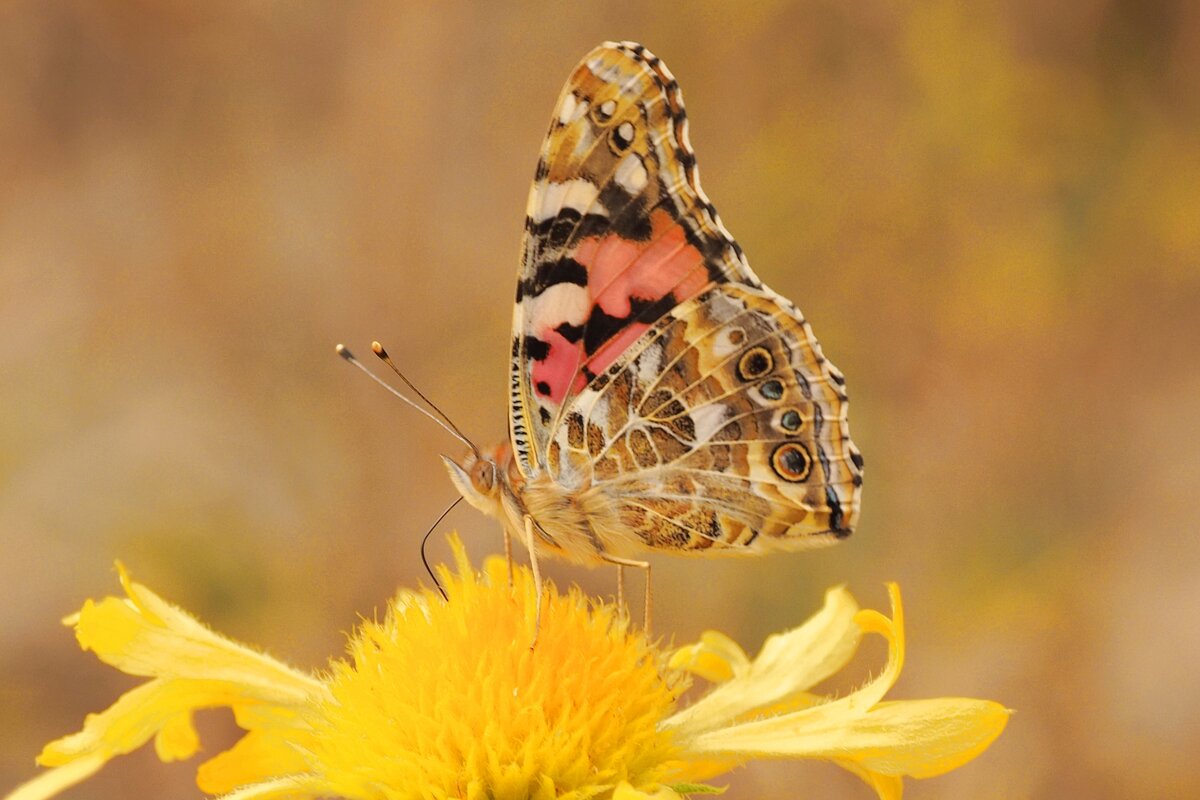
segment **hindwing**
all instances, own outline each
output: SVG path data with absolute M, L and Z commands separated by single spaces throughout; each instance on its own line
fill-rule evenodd
M 615 507 L 622 525 L 632 530 L 648 547 L 690 551 L 735 548 L 748 552 L 804 546 L 844 536 L 855 526 L 859 509 L 862 459 L 849 437 L 843 377 L 823 355 L 806 321 L 773 293 L 736 283 L 711 289 L 668 313 L 612 366 L 572 400 L 548 448 L 547 470 L 566 491 L 600 491 Z

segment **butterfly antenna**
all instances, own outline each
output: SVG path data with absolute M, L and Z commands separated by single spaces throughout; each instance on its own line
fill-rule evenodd
M 451 419 L 434 403 L 419 390 L 401 371 L 392 360 L 384 347 L 377 341 L 373 341 L 371 347 L 373 353 L 390 368 L 404 383 L 414 393 L 432 409 L 457 435 L 462 441 L 469 441 Z M 474 445 L 470 445 L 474 451 Z
M 442 512 L 424 536 L 421 543 L 420 549 L 421 559 L 426 569 L 434 584 L 444 599 L 449 602 L 449 598 L 447 593 L 440 583 L 436 575 L 431 567 L 426 555 L 426 546 L 429 539 L 434 531 L 442 521 L 457 505 L 464 498 L 460 495 Z
M 475 453 L 479 452 L 477 447 L 451 423 L 447 424 L 449 420 L 444 421 L 416 403 L 376 375 L 364 365 L 343 344 L 338 344 L 335 349 L 338 355 L 363 372 L 375 382 L 413 408 L 433 421 L 457 439 L 466 445 Z M 406 385 L 413 386 L 405 379 Z M 425 399 L 418 391 L 418 395 Z

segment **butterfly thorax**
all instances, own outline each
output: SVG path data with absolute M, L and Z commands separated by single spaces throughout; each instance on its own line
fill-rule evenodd
M 526 516 L 533 520 L 534 544 L 540 550 L 576 563 L 602 564 L 601 554 L 620 555 L 637 552 L 638 547 L 632 531 L 622 525 L 609 497 L 594 486 L 564 486 L 543 471 L 529 477 L 523 476 L 514 459 L 511 445 L 506 442 L 477 452 L 469 451 L 460 461 L 444 458 L 453 481 L 464 498 L 480 511 L 499 520 L 511 535 L 520 540 L 524 540 Z

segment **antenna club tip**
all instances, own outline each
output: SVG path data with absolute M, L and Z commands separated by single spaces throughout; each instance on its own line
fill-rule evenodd
M 381 358 L 385 358 L 389 355 L 382 344 L 377 341 L 372 341 L 371 348 L 375 355 Z
M 344 344 L 338 343 L 335 347 L 335 351 L 338 355 L 347 360 L 351 360 L 354 358 L 352 353 L 350 351 Z

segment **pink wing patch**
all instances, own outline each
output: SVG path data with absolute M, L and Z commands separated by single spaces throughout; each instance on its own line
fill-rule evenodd
M 548 345 L 548 353 L 543 359 L 533 360 L 532 371 L 535 392 L 540 396 L 549 398 L 557 405 L 561 405 L 567 394 L 568 384 L 572 384 L 570 389 L 572 394 L 582 390 L 585 384 L 584 374 L 576 371 L 582 359 L 583 346 L 582 341 L 571 342 L 558 331 L 550 327 L 545 327 L 539 331 L 538 338 Z
M 536 393 L 561 407 L 567 396 L 582 391 L 590 376 L 603 372 L 667 310 L 660 302 L 669 297 L 671 307 L 701 293 L 711 282 L 701 252 L 687 240 L 682 226 L 663 210 L 651 213 L 651 235 L 648 241 L 635 241 L 613 233 L 581 240 L 573 257 L 587 271 L 587 286 L 579 289 L 587 292 L 587 317 L 571 338 L 564 334 L 564 320 L 547 320 L 534 327 L 536 338 L 546 345 L 544 357 L 532 359 L 532 377 Z M 646 310 L 650 305 L 657 306 L 657 314 Z
M 656 301 L 673 292 L 678 303 L 699 293 L 709 282 L 702 255 L 694 246 L 688 243 L 682 226 L 661 209 L 651 213 L 651 236 L 649 242 L 632 241 L 615 234 L 582 240 L 575 254 L 575 259 L 587 268 L 589 289 L 596 305 L 612 317 L 625 317 L 630 315 L 632 298 Z

